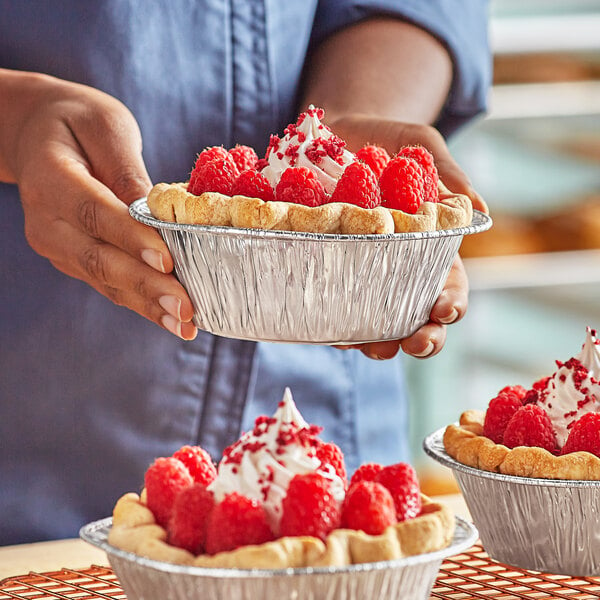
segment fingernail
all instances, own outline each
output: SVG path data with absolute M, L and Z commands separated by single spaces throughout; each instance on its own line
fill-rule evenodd
M 458 319 L 459 315 L 458 311 L 454 308 L 453 308 L 451 313 L 448 315 L 444 317 L 439 317 L 438 320 L 441 323 L 445 324 L 449 324 L 453 323 Z
M 174 296 L 168 295 L 164 295 L 159 298 L 158 302 L 163 309 L 172 316 L 179 321 L 181 321 L 181 300 Z
M 172 333 L 178 337 L 182 338 L 181 329 L 181 322 L 168 314 L 161 317 L 161 323 L 168 331 Z
M 426 347 L 422 352 L 418 353 L 412 353 L 413 357 L 423 358 L 428 356 L 431 355 L 435 348 L 433 342 L 429 341 Z
M 165 273 L 165 270 L 163 262 L 162 254 L 154 249 L 144 249 L 141 253 L 141 257 L 143 261 L 151 267 L 160 272 Z

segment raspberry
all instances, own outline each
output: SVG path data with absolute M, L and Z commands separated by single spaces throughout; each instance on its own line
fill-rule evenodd
M 371 209 L 381 204 L 381 196 L 377 180 L 371 168 L 367 165 L 357 161 L 347 166 L 338 181 L 331 197 L 331 202 L 344 202 L 356 205 L 363 208 Z
M 560 453 L 565 454 L 578 451 L 585 451 L 600 457 L 600 414 L 596 413 L 587 413 L 574 422 L 570 429 L 567 440 Z
M 398 521 L 403 521 L 415 517 L 420 513 L 422 504 L 419 484 L 416 473 L 412 466 L 406 463 L 398 463 L 383 468 L 376 476 L 375 481 L 381 484 L 389 490 L 393 498 L 396 511 L 396 516 Z
M 330 443 L 323 443 L 316 448 L 316 455 L 323 464 L 332 466 L 338 476 L 346 483 L 347 479 L 347 476 L 343 454 L 341 450 L 336 444 Z
M 226 158 L 229 154 L 227 150 L 222 146 L 212 146 L 204 149 L 197 157 L 194 167 L 194 171 L 199 169 L 203 166 L 209 162 L 218 158 Z
M 366 145 L 358 150 L 356 154 L 357 159 L 363 162 L 369 166 L 377 178 L 380 177 L 384 169 L 390 161 L 390 157 L 385 148 L 375 145 Z
M 259 158 L 256 164 L 256 170 L 260 172 L 261 171 L 269 164 L 267 159 L 263 158 Z
M 236 145 L 235 147 L 230 149 L 229 153 L 233 159 L 240 173 L 250 169 L 254 170 L 256 168 L 258 157 L 254 149 L 246 145 Z
M 439 176 L 437 168 L 435 165 L 433 156 L 424 146 L 405 146 L 397 152 L 397 156 L 403 156 L 411 158 L 417 162 L 422 167 L 424 174 L 424 201 L 437 202 L 439 198 L 439 192 L 438 188 Z
M 281 201 L 302 204 L 306 206 L 313 207 L 319 206 L 327 202 L 328 198 L 324 188 L 320 181 L 316 177 L 315 173 L 306 167 L 288 167 L 282 174 L 280 180 L 275 189 L 275 194 L 276 200 Z
M 377 475 L 384 467 L 377 463 L 366 463 L 358 467 L 358 468 L 354 473 L 350 481 L 350 487 L 360 481 L 374 481 Z
M 252 198 L 259 198 L 265 201 L 272 201 L 275 199 L 273 190 L 269 182 L 265 176 L 254 170 L 246 170 L 240 174 L 234 183 L 232 189 L 232 195 L 240 195 Z
M 172 512 L 168 525 L 168 540 L 170 544 L 185 549 L 194 554 L 199 554 L 203 551 L 209 515 L 214 507 L 214 498 L 212 492 L 208 491 L 205 485 L 198 483 L 179 491 L 174 502 Z
M 198 168 L 194 168 L 188 184 L 188 191 L 195 195 L 200 195 L 205 192 L 216 192 L 227 195 L 231 195 L 233 184 L 239 175 L 239 171 L 232 158 L 228 155 L 224 158 L 217 158 L 202 165 Z
M 519 385 L 514 385 L 512 386 L 506 386 L 500 390 L 499 394 L 508 393 L 512 393 L 516 395 L 522 402 L 526 396 L 528 392 L 523 386 Z
M 543 448 L 551 452 L 555 452 L 557 446 L 555 433 L 551 422 L 547 413 L 540 407 L 534 404 L 527 404 L 519 408 L 511 418 L 506 427 L 503 437 L 503 444 L 510 448 L 514 448 L 518 446 L 535 446 Z
M 216 468 L 208 452 L 199 446 L 193 446 L 185 445 L 174 453 L 173 457 L 181 461 L 188 469 L 193 479 L 196 483 L 200 483 L 207 486 L 213 481 L 217 473 Z
M 540 398 L 541 394 L 547 387 L 548 381 L 552 378 L 548 376 L 542 378 L 534 383 L 531 389 L 527 391 L 525 396 L 522 400 L 523 404 L 536 403 Z
M 415 160 L 407 157 L 398 156 L 389 161 L 379 180 L 383 206 L 392 209 L 397 209 L 412 214 L 416 213 L 424 198 L 424 171 Z
M 160 457 L 148 468 L 145 474 L 145 484 L 148 508 L 152 511 L 158 523 L 166 527 L 171 515 L 174 499 L 180 491 L 192 485 L 193 480 L 186 466 L 180 461 L 172 457 Z
M 280 524 L 280 536 L 313 536 L 324 540 L 329 533 L 338 526 L 340 518 L 340 507 L 331 492 L 329 481 L 317 473 L 308 473 L 294 476 L 289 484 L 287 493 L 282 502 L 282 516 Z
M 394 500 L 388 489 L 378 482 L 362 480 L 350 487 L 343 504 L 341 523 L 341 527 L 359 530 L 371 535 L 379 535 L 389 526 L 397 522 Z
M 500 393 L 490 401 L 484 418 L 483 435 L 497 444 L 502 444 L 503 440 L 504 432 L 509 421 L 513 415 L 523 404 L 516 394 L 510 392 Z
M 223 500 L 214 507 L 209 517 L 207 527 L 205 549 L 207 553 L 214 554 L 219 552 L 232 550 L 241 546 L 265 543 L 271 541 L 274 537 L 268 524 L 266 514 L 262 505 L 256 500 L 248 498 L 235 492 L 233 492 L 225 496 Z

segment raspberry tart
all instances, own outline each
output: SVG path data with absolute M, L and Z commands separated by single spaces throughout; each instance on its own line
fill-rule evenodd
M 355 154 L 346 149 L 346 144 L 321 122 L 325 111 L 312 106 L 284 130 L 283 138 L 272 134 L 264 159 L 259 159 L 254 149 L 240 145 L 228 150 L 217 146 L 206 148 L 198 155 L 188 183 L 157 183 L 147 197 L 148 206 L 155 219 L 170 222 L 257 229 L 336 234 L 386 234 L 454 229 L 470 225 L 473 217 L 472 204 L 467 196 L 450 192 L 441 182 L 431 153 L 422 146 L 406 146 L 391 158 L 383 148 L 367 144 Z
M 147 469 L 142 494 L 127 493 L 115 505 L 108 541 L 113 546 L 151 559 L 199 567 L 276 569 L 315 566 L 341 566 L 395 559 L 439 550 L 448 546 L 452 540 L 455 524 L 451 510 L 421 495 L 414 470 L 406 462 L 389 465 L 367 464 L 360 467 L 348 481 L 342 453 L 338 447 L 319 439 L 320 428 L 306 423 L 295 406 L 288 389 L 273 417 L 260 416 L 254 428 L 225 450 L 217 469 L 205 451 L 198 447 L 185 446 L 170 457 L 160 457 Z
M 470 410 L 462 414 L 458 425 L 451 425 L 446 428 L 443 439 L 446 452 L 462 464 L 492 472 L 525 477 L 574 480 L 600 480 L 600 344 L 595 330 L 588 327 L 585 342 L 580 353 L 565 362 L 557 361 L 557 369 L 553 374 L 536 382 L 527 390 L 521 386 L 509 386 L 502 389 L 490 402 L 486 412 Z

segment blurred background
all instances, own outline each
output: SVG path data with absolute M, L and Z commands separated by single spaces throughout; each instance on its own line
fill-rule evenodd
M 409 359 L 413 458 L 425 493 L 451 493 L 457 489 L 450 471 L 427 457 L 421 447 L 424 436 L 458 419 L 460 413 L 469 408 L 483 409 L 503 386 L 519 384 L 529 388 L 534 381 L 553 372 L 556 359 L 565 360 L 578 353 L 584 341 L 586 325 L 600 329 L 600 0 L 492 0 L 490 34 L 494 58 L 494 79 L 488 115 L 460 133 L 450 142 L 451 150 L 489 206 L 495 224 L 489 232 L 465 238 L 461 250 L 469 276 L 471 290 L 469 312 L 463 321 L 450 327 L 446 347 L 440 355 L 422 362 Z

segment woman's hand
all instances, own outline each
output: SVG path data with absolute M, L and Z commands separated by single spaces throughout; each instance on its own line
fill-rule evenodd
M 32 248 L 62 272 L 85 282 L 117 304 L 127 307 L 184 339 L 193 339 L 198 331 L 192 323 L 193 309 L 187 293 L 172 274 L 173 262 L 166 246 L 156 231 L 132 219 L 128 213 L 128 205 L 149 192 L 151 183 L 143 162 L 141 134 L 133 116 L 123 104 L 98 90 L 41 75 L 0 70 L 0 101 L 6 109 L 0 144 L 0 180 L 18 183 L 25 219 L 25 235 Z
M 346 141 L 349 149 L 355 151 L 366 144 L 376 144 L 382 146 L 392 155 L 405 145 L 421 144 L 431 151 L 434 156 L 441 180 L 453 192 L 465 194 L 470 197 L 474 208 L 487 213 L 487 205 L 473 188 L 467 177 L 452 157 L 442 136 L 432 127 L 425 125 L 408 124 L 361 115 L 352 115 L 327 123 L 337 135 Z M 389 359 L 396 355 L 401 347 L 405 353 L 418 358 L 427 358 L 439 353 L 446 340 L 446 325 L 459 321 L 466 313 L 468 302 L 468 281 L 461 259 L 457 257 L 447 278 L 444 288 L 432 309 L 429 321 L 410 337 L 399 340 L 362 344 L 350 347 L 359 349 L 367 356 L 377 359 Z

